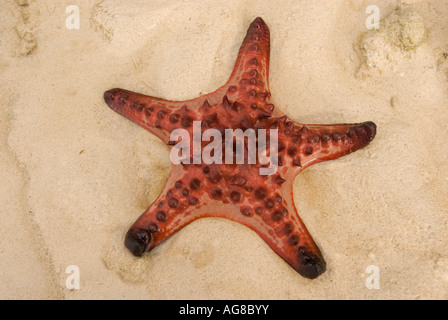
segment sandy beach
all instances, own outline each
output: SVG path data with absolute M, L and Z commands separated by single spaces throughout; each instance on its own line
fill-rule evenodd
M 445 139 L 448 134 L 448 1 L 374 1 L 380 12 L 380 29 L 367 29 L 369 1 L 229 0 L 78 1 L 80 29 L 67 29 L 67 7 L 75 3 L 31 0 L 0 1 L 0 265 L 0 299 L 448 299 L 448 146 Z M 378 129 L 375 140 L 367 147 L 346 157 L 312 166 L 294 180 L 294 200 L 299 213 L 327 261 L 327 271 L 314 281 L 302 277 L 270 249 L 254 231 L 240 224 L 217 217 L 196 220 L 141 258 L 135 258 L 122 244 L 127 230 L 160 193 L 170 173 L 169 150 L 159 139 L 113 111 L 104 103 L 103 92 L 118 87 L 170 100 L 187 100 L 215 90 L 228 80 L 247 28 L 256 17 L 263 17 L 271 33 L 270 88 L 276 103 L 289 117 L 303 123 L 355 123 L 374 120 Z M 80 289 L 67 289 L 68 266 L 80 268 Z M 368 288 L 369 265 L 379 270 L 379 288 Z

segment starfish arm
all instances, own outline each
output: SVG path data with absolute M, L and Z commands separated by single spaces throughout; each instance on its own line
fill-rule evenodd
M 270 96 L 268 80 L 270 52 L 270 33 L 268 27 L 262 18 L 258 17 L 253 21 L 249 27 L 245 38 L 240 48 L 233 70 L 229 79 L 225 85 L 217 90 L 216 93 L 222 95 L 227 94 L 231 100 L 246 100 L 247 98 L 256 99 L 259 94 L 263 101 Z
M 293 167 L 299 168 L 300 171 L 313 164 L 329 160 L 336 159 L 356 151 L 368 145 L 374 138 L 376 134 L 376 125 L 372 122 L 367 122 L 355 124 L 314 125 L 305 125 L 296 123 L 292 121 L 287 121 L 283 120 L 283 126 L 280 126 L 279 135 L 279 162 L 288 164 Z
M 274 186 L 269 184 L 277 184 L 274 177 L 271 181 L 256 188 L 253 193 L 247 195 L 247 200 L 238 205 L 236 210 L 227 210 L 222 212 L 221 217 L 236 221 L 247 226 L 253 230 L 268 244 L 270 248 L 291 266 L 300 274 L 305 277 L 313 280 L 326 271 L 326 264 L 319 249 L 298 214 L 294 204 L 292 190 L 292 185 L 293 179 L 283 184 L 279 191 L 278 185 Z
M 306 278 L 313 279 L 325 272 L 326 268 L 326 263 L 319 248 L 308 231 L 305 225 L 299 216 L 293 200 L 292 185 L 293 180 L 284 184 L 282 188 L 283 208 L 282 216 L 279 211 L 273 211 L 269 217 L 264 217 L 267 227 L 265 232 L 259 234 L 274 251 L 289 264 L 300 274 Z M 275 221 L 280 215 L 282 218 L 279 222 Z
M 140 256 L 147 252 L 171 236 L 186 225 L 195 220 L 202 217 L 207 216 L 202 209 L 204 201 L 200 201 L 200 195 L 198 191 L 201 185 L 201 181 L 196 178 L 189 178 L 188 172 L 180 165 L 173 165 L 171 173 L 164 188 L 158 197 L 136 221 L 127 232 L 125 240 L 125 246 L 136 256 Z
M 365 147 L 373 140 L 376 134 L 376 125 L 372 122 L 363 122 L 365 123 L 353 124 L 323 125 L 307 125 L 309 132 L 304 135 L 304 143 L 303 150 L 305 157 L 303 167 L 304 168 L 313 164 L 342 157 Z
M 175 129 L 180 128 L 190 129 L 194 120 L 200 120 L 201 115 L 198 111 L 201 106 L 208 107 L 207 95 L 195 99 L 184 101 L 171 101 L 144 95 L 123 89 L 116 88 L 105 92 L 103 97 L 110 108 L 157 136 L 164 142 L 168 144 L 171 132 Z

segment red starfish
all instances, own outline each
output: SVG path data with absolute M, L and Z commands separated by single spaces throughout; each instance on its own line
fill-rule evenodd
M 125 245 L 136 256 L 141 256 L 191 222 L 202 217 L 222 217 L 242 223 L 257 232 L 272 249 L 302 275 L 308 278 L 315 278 L 325 271 L 326 264 L 318 248 L 297 213 L 293 200 L 293 181 L 297 174 L 312 164 L 341 157 L 364 147 L 375 137 L 376 125 L 372 122 L 357 124 L 315 125 L 304 125 L 288 119 L 272 102 L 268 84 L 270 44 L 268 27 L 261 18 L 257 18 L 251 24 L 239 52 L 235 66 L 228 82 L 212 93 L 187 101 L 169 101 L 116 88 L 104 93 L 104 98 L 109 107 L 156 135 L 171 148 L 175 142 L 169 140 L 173 129 L 184 128 L 192 135 L 193 121 L 201 121 L 203 131 L 210 127 L 222 131 L 227 128 L 278 129 L 278 172 L 269 176 L 259 175 L 260 164 L 185 164 L 173 165 L 169 178 L 161 194 L 131 227 L 126 236 Z

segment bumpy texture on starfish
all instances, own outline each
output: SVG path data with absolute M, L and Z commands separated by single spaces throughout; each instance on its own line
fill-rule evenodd
M 201 121 L 202 132 L 208 128 L 215 128 L 224 133 L 225 129 L 278 129 L 278 172 L 269 176 L 260 176 L 259 171 L 260 164 L 173 164 L 169 178 L 162 192 L 158 197 L 131 227 L 126 236 L 125 245 L 136 256 L 141 256 L 191 222 L 201 217 L 220 217 L 233 220 L 252 228 L 281 257 L 303 276 L 312 279 L 317 277 L 326 270 L 326 264 L 318 247 L 313 240 L 297 213 L 293 200 L 293 181 L 297 174 L 312 164 L 341 157 L 364 147 L 370 143 L 376 134 L 376 125 L 372 122 L 355 124 L 319 125 L 305 125 L 291 120 L 274 106 L 269 90 L 268 81 L 270 38 L 268 27 L 261 18 L 257 18 L 251 24 L 239 52 L 235 66 L 228 82 L 212 93 L 187 101 L 169 101 L 116 88 L 104 93 L 104 98 L 109 107 L 157 136 L 171 148 L 176 142 L 170 140 L 170 134 L 175 128 L 187 129 L 192 137 L 193 121 Z

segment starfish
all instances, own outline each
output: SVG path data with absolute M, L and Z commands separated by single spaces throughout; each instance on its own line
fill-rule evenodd
M 157 136 L 171 148 L 177 143 L 169 138 L 174 130 L 180 128 L 187 130 L 192 137 L 194 121 L 201 121 L 201 131 L 211 128 L 217 129 L 224 135 L 225 129 L 278 129 L 278 169 L 276 173 L 264 176 L 259 174 L 260 163 L 252 164 L 207 164 L 203 162 L 192 164 L 172 164 L 171 172 L 162 192 L 130 228 L 125 237 L 125 246 L 136 256 L 141 256 L 193 221 L 205 217 L 220 217 L 238 222 L 254 230 L 275 252 L 304 277 L 314 279 L 326 271 L 326 264 L 319 249 L 298 214 L 293 199 L 293 180 L 301 171 L 313 164 L 341 157 L 364 147 L 372 141 L 376 133 L 376 126 L 373 122 L 327 125 L 303 124 L 289 119 L 273 102 L 268 83 L 270 48 L 270 32 L 262 18 L 257 18 L 251 23 L 241 47 L 233 70 L 228 81 L 214 92 L 186 101 L 170 101 L 121 89 L 113 89 L 104 93 L 104 99 L 110 108 Z M 202 151 L 207 143 L 201 142 Z

